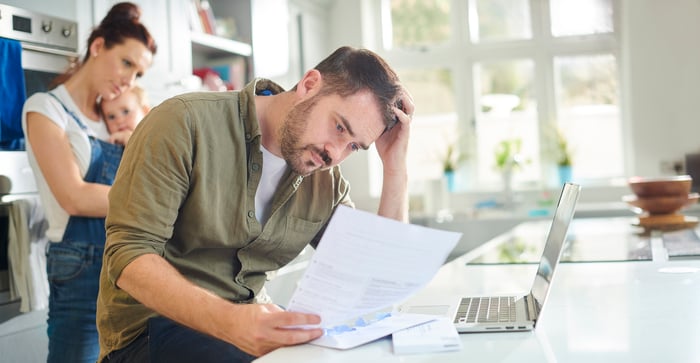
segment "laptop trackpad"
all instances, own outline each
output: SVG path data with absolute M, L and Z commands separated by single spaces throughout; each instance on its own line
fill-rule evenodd
M 414 305 L 412 306 L 405 306 L 401 308 L 401 312 L 408 313 L 422 314 L 443 316 L 447 316 L 451 305 Z

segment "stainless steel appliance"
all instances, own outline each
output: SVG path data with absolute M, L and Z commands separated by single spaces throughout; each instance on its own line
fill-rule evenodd
M 76 22 L 6 5 L 0 4 L 0 37 L 20 41 L 22 48 L 22 66 L 26 85 L 27 97 L 36 92 L 47 90 L 49 84 L 54 78 L 67 70 L 69 66 L 78 56 L 78 26 Z
M 78 26 L 77 22 L 1 4 L 0 5 L 0 37 L 20 41 L 22 48 L 22 66 L 25 79 L 27 97 L 36 92 L 47 91 L 50 81 L 67 70 L 69 66 L 78 56 Z M 37 192 L 35 181 L 24 150 L 0 150 L 0 322 L 3 316 L 2 307 L 13 304 L 8 297 L 8 268 L 7 251 L 8 211 L 13 199 Z

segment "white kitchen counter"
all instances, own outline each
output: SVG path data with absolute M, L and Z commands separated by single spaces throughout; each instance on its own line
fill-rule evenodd
M 533 332 L 504 332 L 461 334 L 462 350 L 454 352 L 408 355 L 394 355 L 389 337 L 352 349 L 343 351 L 305 344 L 276 350 L 258 359 L 257 363 L 330 362 L 446 362 L 695 362 L 700 356 L 700 347 L 697 343 L 700 338 L 700 316 L 697 305 L 700 298 L 700 260 L 667 261 L 663 254 L 654 254 L 654 259 L 644 261 L 564 263 L 559 267 L 552 285 L 551 294 L 541 320 Z M 410 305 L 433 304 L 449 304 L 462 296 L 526 291 L 532 282 L 537 264 L 468 264 L 476 254 L 468 254 L 444 265 L 427 287 L 409 301 Z M 608 218 L 599 218 L 600 228 L 585 228 L 597 233 L 607 228 Z M 652 240 L 653 248 L 658 248 L 660 241 Z M 610 241 L 610 247 L 615 248 L 616 241 Z

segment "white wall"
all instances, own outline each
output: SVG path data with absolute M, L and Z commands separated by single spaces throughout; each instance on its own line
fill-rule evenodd
M 632 173 L 639 175 L 655 175 L 661 173 L 660 164 L 664 161 L 682 160 L 685 153 L 700 152 L 700 55 L 700 0 L 673 0 L 669 1 L 647 0 L 624 0 L 622 8 L 623 66 L 628 87 L 626 91 L 629 112 L 627 116 L 633 148 Z

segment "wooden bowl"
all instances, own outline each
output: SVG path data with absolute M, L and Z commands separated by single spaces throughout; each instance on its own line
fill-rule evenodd
M 636 176 L 628 179 L 628 183 L 633 193 L 639 198 L 646 198 L 668 196 L 673 196 L 682 198 L 688 195 L 690 192 L 692 184 L 692 178 L 688 175 L 681 175 L 679 176 L 655 177 L 640 177 Z
M 696 193 L 691 193 L 684 196 L 667 196 L 655 197 L 641 198 L 634 195 L 627 195 L 623 197 L 623 201 L 633 206 L 641 209 L 653 215 L 662 214 L 672 214 L 688 206 L 697 202 L 700 197 L 700 194 Z

